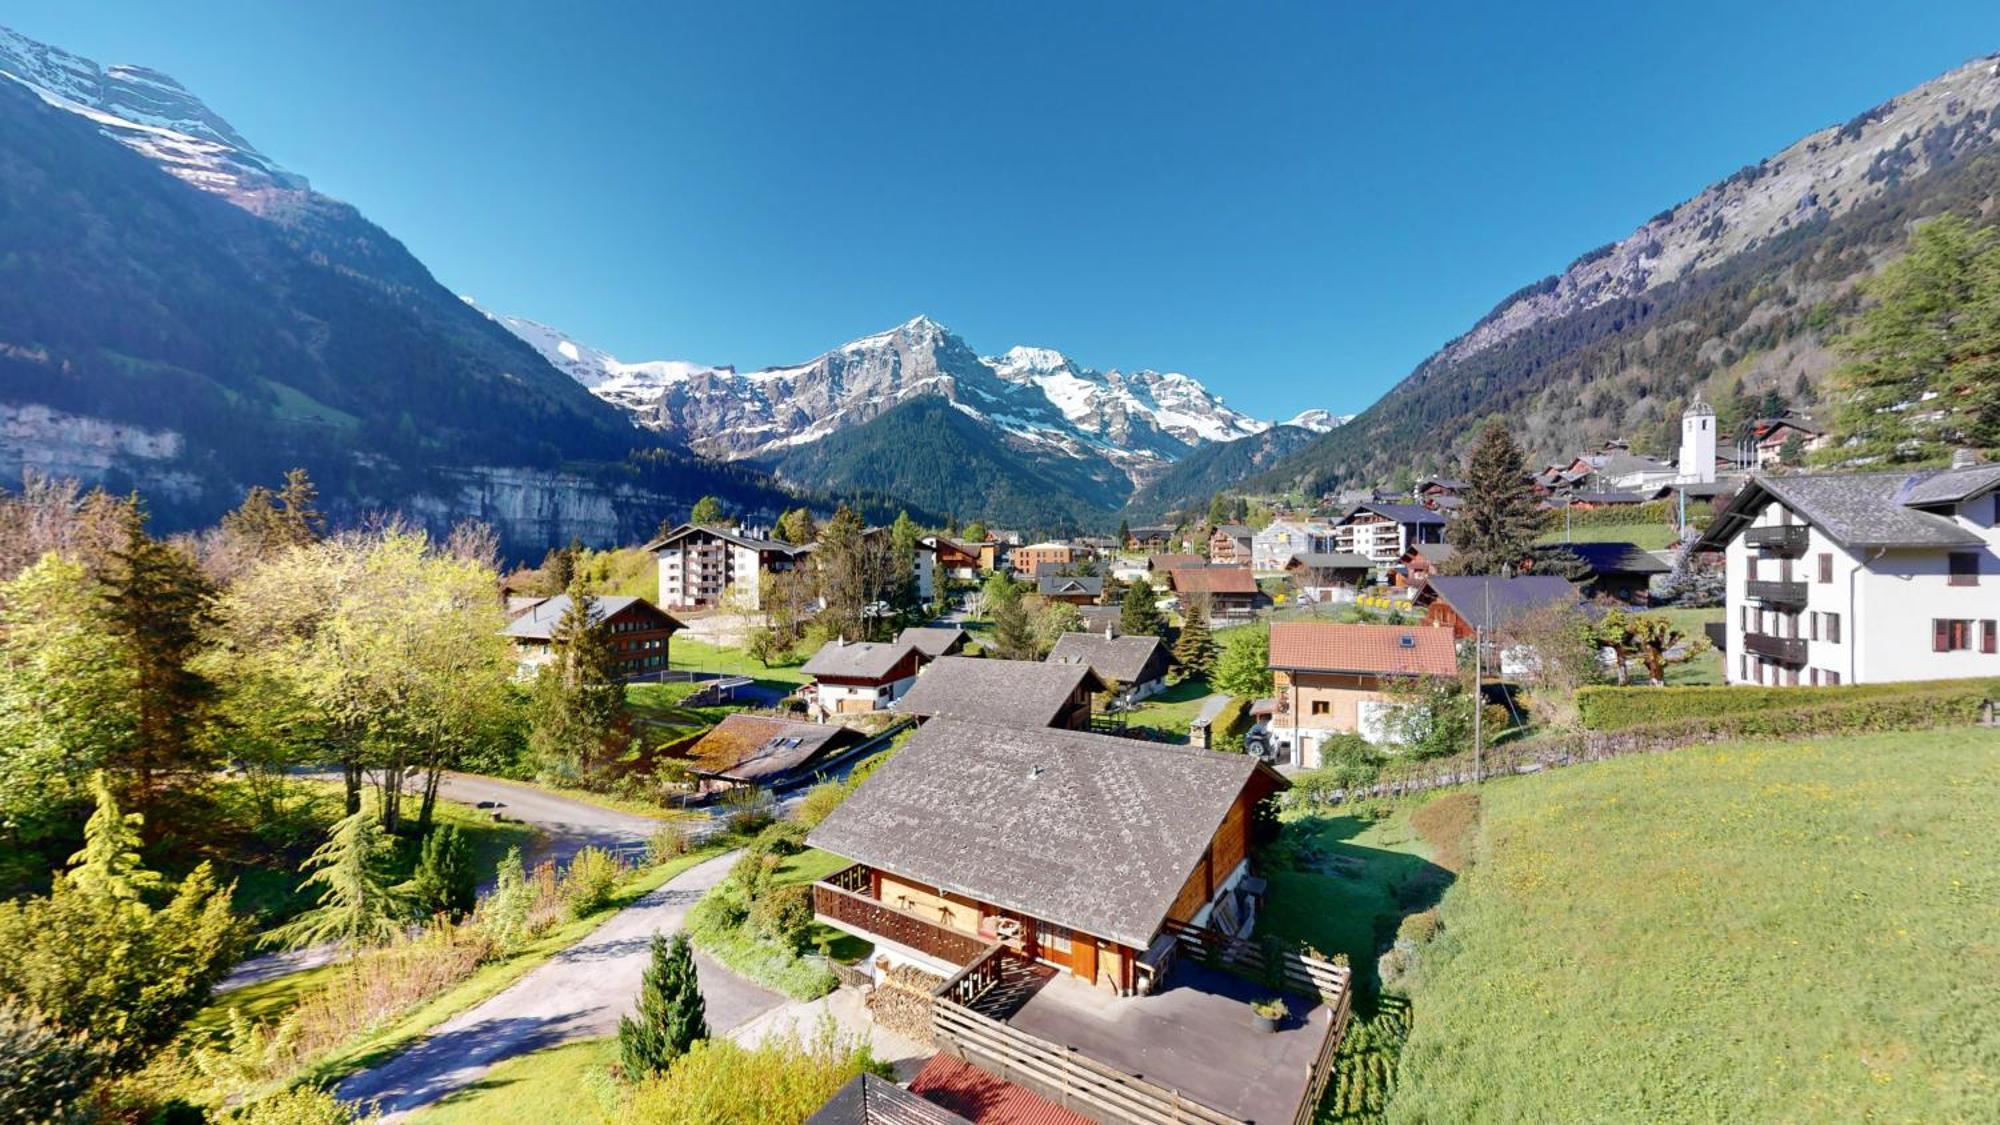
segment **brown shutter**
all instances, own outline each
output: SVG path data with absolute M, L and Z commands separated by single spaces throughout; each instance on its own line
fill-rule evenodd
M 1944 652 L 1949 650 L 1949 635 L 1950 623 L 1944 619 L 1933 619 L 1933 644 L 1934 652 Z

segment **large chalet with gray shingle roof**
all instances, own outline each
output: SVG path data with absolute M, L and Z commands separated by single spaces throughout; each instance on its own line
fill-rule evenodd
M 948 656 L 935 660 L 896 706 L 896 710 L 925 719 L 948 719 L 1026 727 L 1055 727 L 1084 731 L 1090 726 L 1092 694 L 1106 689 L 1102 679 L 1087 665 Z
M 1092 632 L 1067 632 L 1058 637 L 1047 658 L 1048 663 L 1086 665 L 1108 684 L 1115 683 L 1121 687 L 1121 695 L 1129 701 L 1144 699 L 1162 689 L 1171 663 L 1171 655 L 1161 639 L 1148 635 L 1117 636 Z
M 1726 552 L 1727 602 L 1725 672 L 1731 683 L 1775 685 L 1862 683 L 2000 676 L 2000 467 L 1961 457 L 1952 468 L 1754 477 L 1708 528 L 1697 548 Z

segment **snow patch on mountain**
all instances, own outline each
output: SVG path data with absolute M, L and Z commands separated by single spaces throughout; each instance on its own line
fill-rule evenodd
M 1277 424 L 1305 429 L 1315 433 L 1325 433 L 1353 419 L 1354 415 L 1337 415 L 1325 409 L 1313 408 L 1305 410 L 1291 418 Z

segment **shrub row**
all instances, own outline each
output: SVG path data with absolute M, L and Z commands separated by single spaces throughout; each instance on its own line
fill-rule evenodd
M 1625 730 L 1670 723 L 1782 712 L 1788 714 L 1869 703 L 1917 699 L 1955 709 L 1971 701 L 1967 721 L 1976 716 L 1979 701 L 2000 696 L 2000 679 L 1962 679 L 1889 684 L 1818 687 L 1762 687 L 1734 686 L 1654 687 L 1589 686 L 1576 691 L 1576 703 L 1584 727 L 1597 731 Z M 1780 721 L 1769 733 L 1793 733 L 1791 726 L 1811 727 L 1815 733 L 1832 733 L 1809 721 L 1797 718 Z M 1861 726 L 1855 730 L 1899 729 L 1895 727 Z

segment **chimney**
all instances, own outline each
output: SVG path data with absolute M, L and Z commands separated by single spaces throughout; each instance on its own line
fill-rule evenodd
M 836 648 L 844 648 L 846 644 L 844 633 L 837 636 L 835 644 L 836 644 Z
M 1981 459 L 1977 450 L 1970 448 L 1958 448 L 1954 452 L 1949 466 L 1954 469 L 1961 469 L 1974 467 L 1981 463 Z
M 1105 639 L 1109 640 L 1114 638 L 1114 628 L 1112 624 L 1107 623 L 1104 632 Z

